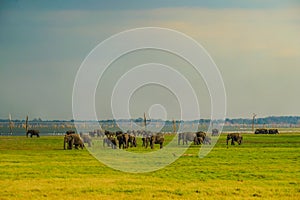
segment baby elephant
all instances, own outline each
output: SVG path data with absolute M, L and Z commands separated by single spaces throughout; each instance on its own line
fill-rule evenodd
M 66 143 L 67 145 L 67 149 L 72 149 L 74 144 L 76 150 L 77 148 L 78 150 L 78 145 L 82 150 L 84 146 L 84 144 L 82 140 L 78 134 L 72 133 L 70 134 L 66 134 L 64 137 L 64 149 L 66 149 Z

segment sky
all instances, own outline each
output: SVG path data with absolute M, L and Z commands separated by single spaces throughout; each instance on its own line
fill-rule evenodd
M 226 92 L 226 118 L 250 118 L 254 112 L 258 117 L 292 115 L 300 115 L 300 77 L 300 1 L 260 0 L 243 1 L 231 0 L 200 1 L 160 0 L 147 1 L 143 0 L 81 1 L 77 0 L 71 1 L 6 1 L 0 0 L 0 119 L 7 119 L 10 112 L 13 119 L 24 119 L 27 114 L 29 118 L 56 119 L 73 119 L 72 108 L 72 95 L 76 74 L 87 55 L 101 42 L 115 34 L 131 29 L 145 27 L 159 27 L 171 29 L 184 33 L 198 42 L 205 48 L 217 66 L 223 79 Z M 168 64 L 184 75 L 195 89 L 202 118 L 209 118 L 211 113 L 210 96 L 204 81 L 192 71 L 191 66 L 183 60 L 166 52 L 151 50 L 142 50 L 124 56 L 111 64 L 104 77 L 99 83 L 95 97 L 97 115 L 99 119 L 112 119 L 111 102 L 111 94 L 115 84 L 125 72 L 137 65 L 154 62 Z M 154 113 L 156 107 L 151 105 L 162 104 L 165 108 L 168 119 L 180 118 L 180 102 L 169 89 L 151 84 L 138 89 L 132 96 L 129 103 L 129 110 L 133 118 L 142 117 L 144 112 L 148 113 L 153 111 L 152 118 L 161 117 L 161 109 Z M 183 86 L 178 85 L 178 90 L 184 90 Z

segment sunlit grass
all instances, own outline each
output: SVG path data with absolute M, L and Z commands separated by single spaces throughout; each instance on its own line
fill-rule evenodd
M 226 148 L 225 135 L 221 136 L 217 144 L 209 154 L 203 159 L 198 158 L 199 146 L 192 145 L 178 160 L 163 169 L 150 173 L 132 174 L 114 170 L 101 163 L 89 154 L 88 150 L 63 150 L 63 136 L 46 136 L 38 138 L 14 137 L 0 136 L 0 199 L 258 199 L 300 199 L 300 134 L 261 135 L 244 134 L 244 142 L 241 146 L 237 145 Z M 142 148 L 139 140 L 139 146 L 128 150 L 139 153 L 152 150 Z M 160 148 L 156 145 L 154 151 Z M 168 135 L 167 140 L 172 138 Z

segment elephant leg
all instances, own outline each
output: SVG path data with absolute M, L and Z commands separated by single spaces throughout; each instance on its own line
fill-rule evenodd
M 111 149 L 116 149 L 117 148 L 116 143 L 115 141 L 112 141 L 111 147 L 113 148 Z
M 194 145 L 198 145 L 197 137 L 196 139 L 195 137 L 193 143 L 194 141 Z
M 67 145 L 67 149 L 72 149 L 72 144 L 70 140 L 68 143 L 67 141 L 68 147 Z
M 154 147 L 154 142 L 153 141 L 151 142 L 150 140 L 150 146 L 152 150 Z
M 198 142 L 199 140 L 199 145 L 202 144 L 204 144 L 204 141 L 202 137 L 199 137 Z
M 72 149 L 73 147 L 73 143 L 74 145 L 73 140 L 73 138 L 69 143 L 69 149 Z
M 232 145 L 234 145 L 234 139 L 232 137 L 231 144 Z
M 160 149 L 164 148 L 163 147 L 163 143 L 160 143 Z
M 78 144 L 75 144 L 75 149 L 78 149 Z

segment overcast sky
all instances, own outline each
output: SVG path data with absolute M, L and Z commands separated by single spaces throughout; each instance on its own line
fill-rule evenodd
M 72 91 L 76 74 L 81 64 L 90 51 L 102 41 L 113 35 L 125 30 L 140 27 L 162 27 L 177 30 L 193 38 L 207 50 L 219 69 L 225 84 L 227 99 L 227 118 L 244 117 L 249 118 L 254 112 L 260 117 L 272 115 L 278 116 L 285 115 L 300 115 L 300 5 L 299 1 L 259 0 L 239 1 L 235 0 L 197 1 L 166 0 L 82 1 L 0 1 L 0 118 L 8 118 L 8 112 L 16 119 L 24 119 L 27 114 L 30 118 L 55 119 L 72 119 Z M 126 69 L 141 64 L 151 62 L 163 62 L 175 68 L 183 69 L 184 73 L 193 84 L 196 78 L 183 61 L 161 52 L 149 51 L 143 51 L 127 56 L 115 62 L 107 73 L 105 79 L 99 85 L 96 97 L 97 101 L 97 114 L 100 119 L 112 118 L 109 97 L 114 84 Z M 141 89 L 134 94 L 130 103 L 130 111 L 133 117 L 142 117 L 144 111 L 148 112 L 151 105 L 161 102 L 168 112 L 167 118 L 178 118 L 180 111 L 172 93 L 166 89 L 154 86 Z M 201 118 L 208 118 L 210 114 L 210 101 L 204 82 L 199 79 L 199 85 L 195 87 L 200 101 Z

